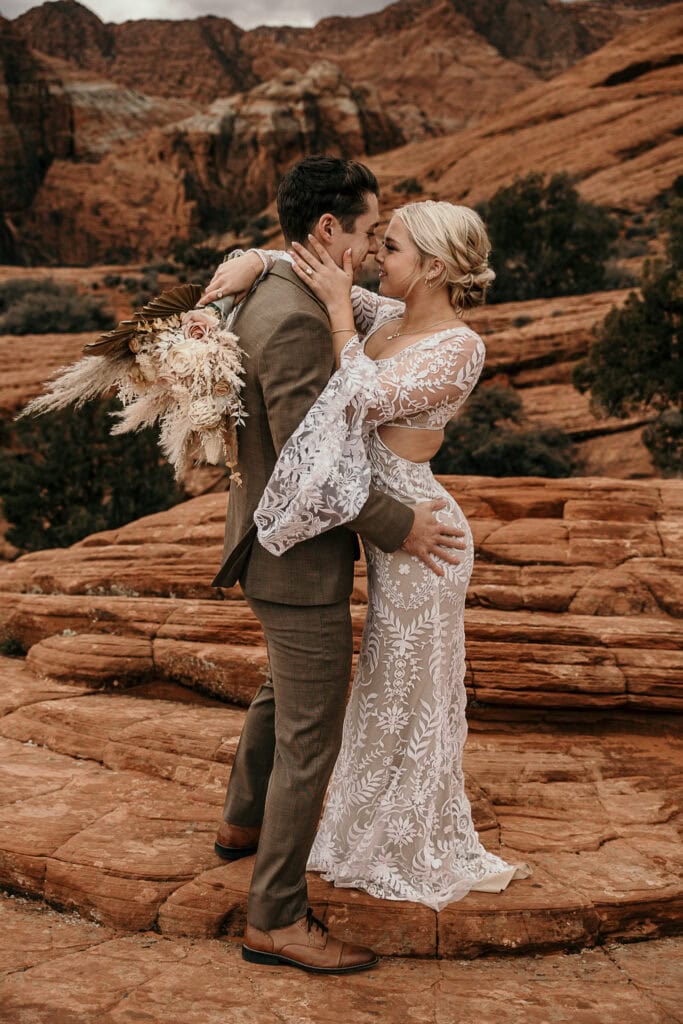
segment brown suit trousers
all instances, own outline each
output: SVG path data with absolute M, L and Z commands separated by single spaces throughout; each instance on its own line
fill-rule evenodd
M 223 563 L 213 585 L 228 586 L 239 580 L 248 602 L 262 624 L 269 654 L 270 676 L 250 706 L 234 762 L 225 801 L 224 820 L 237 825 L 263 825 L 248 902 L 248 920 L 262 931 L 285 926 L 307 913 L 305 867 L 316 830 L 327 784 L 339 750 L 351 662 L 352 642 L 349 599 L 353 583 L 353 562 L 359 551 L 355 530 L 386 551 L 398 549 L 412 527 L 413 512 L 383 493 L 372 491 L 356 521 L 294 546 L 280 558 L 272 555 L 258 544 L 253 516 L 281 448 L 327 384 L 334 366 L 332 340 L 325 308 L 285 262 L 279 262 L 243 307 L 234 326 L 246 355 L 245 403 L 248 415 L 238 434 L 239 466 L 244 486 L 230 489 Z

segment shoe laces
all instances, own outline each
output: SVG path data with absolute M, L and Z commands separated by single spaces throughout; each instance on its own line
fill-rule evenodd
M 324 923 L 314 916 L 312 909 L 309 907 L 307 910 L 307 929 L 309 933 L 313 927 L 317 928 L 323 935 L 327 933 L 329 929 Z

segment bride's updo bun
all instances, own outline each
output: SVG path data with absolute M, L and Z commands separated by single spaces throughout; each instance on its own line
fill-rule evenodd
M 451 305 L 459 312 L 484 303 L 487 289 L 496 276 L 488 263 L 491 246 L 484 224 L 478 214 L 469 207 L 451 204 L 447 202 L 427 200 L 406 205 L 395 210 L 395 214 L 407 229 L 424 262 L 431 258 L 438 258 L 444 265 L 443 271 L 429 280 L 433 287 L 448 286 Z

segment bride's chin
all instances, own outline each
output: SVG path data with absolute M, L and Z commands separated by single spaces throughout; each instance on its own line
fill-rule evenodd
M 385 278 L 380 278 L 378 286 L 378 293 L 385 297 L 390 298 L 399 298 L 399 296 L 392 294 L 392 290 L 387 284 Z

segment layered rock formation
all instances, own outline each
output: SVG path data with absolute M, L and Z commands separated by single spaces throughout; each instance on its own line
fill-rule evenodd
M 93 263 L 113 258 L 150 258 L 156 252 L 168 250 L 173 240 L 219 231 L 244 222 L 245 216 L 269 203 L 284 170 L 307 153 L 324 151 L 349 158 L 395 145 L 402 137 L 383 112 L 378 99 L 370 87 L 358 92 L 333 64 L 324 61 L 312 66 L 304 76 L 284 71 L 273 80 L 229 99 L 215 101 L 207 111 L 150 133 L 136 144 L 129 142 L 112 147 L 96 169 L 64 160 L 53 164 L 22 228 L 27 245 L 42 245 L 61 262 Z
M 66 159 L 73 154 L 71 105 L 58 80 L 31 53 L 24 39 L 4 18 L 0 17 L 0 136 L 2 143 L 0 150 L 0 262 L 13 262 L 18 252 L 16 228 L 11 215 L 30 205 L 52 161 L 58 157 Z
M 292 65 L 302 72 L 322 55 L 336 62 L 353 82 L 369 82 L 378 90 L 384 108 L 409 139 L 452 132 L 477 121 L 536 80 L 536 75 L 529 69 L 505 57 L 474 28 L 467 10 L 457 11 L 451 0 L 414 0 L 393 4 L 382 11 L 357 18 L 326 18 L 310 30 L 263 27 L 244 35 L 241 48 L 250 56 L 256 73 L 268 78 L 284 65 Z
M 417 178 L 426 194 L 475 203 L 527 170 L 573 172 L 589 198 L 626 207 L 648 206 L 680 171 L 676 131 L 676 35 L 682 9 L 674 4 L 641 23 L 647 12 L 623 8 L 610 19 L 610 32 L 638 18 L 638 24 L 562 77 L 535 86 L 535 73 L 517 59 L 533 64 L 541 50 L 526 27 L 520 37 L 504 29 L 510 20 L 548 19 L 557 31 L 553 45 L 565 64 L 596 46 L 608 30 L 604 10 L 597 5 L 554 5 L 538 0 L 490 5 L 476 15 L 478 29 L 448 0 L 401 3 L 362 19 L 328 19 L 312 30 L 260 29 L 245 34 L 223 19 L 205 18 L 190 22 L 133 22 L 107 27 L 71 0 L 33 9 L 14 23 L 36 47 L 50 51 L 50 74 L 62 74 L 59 87 L 73 113 L 70 152 L 87 160 L 105 154 L 94 170 L 70 159 L 54 162 L 31 209 L 25 196 L 12 212 L 24 246 L 15 256 L 35 262 L 49 258 L 67 262 L 122 261 L 168 250 L 172 242 L 237 228 L 271 202 L 277 176 L 296 158 L 321 149 L 353 155 L 388 152 L 375 166 L 389 187 Z M 401 141 L 462 129 L 457 134 L 396 149 Z M 480 33 L 508 39 L 509 59 Z M 69 47 L 79 39 L 78 62 L 70 61 Z M 158 75 L 158 53 L 169 65 Z M 177 121 L 192 103 L 194 115 Z M 37 149 L 29 154 L 31 165 L 38 165 Z M 403 193 L 388 191 L 392 204 Z
M 381 92 L 385 113 L 411 137 L 452 130 L 475 119 L 485 110 L 534 81 L 537 76 L 526 67 L 506 59 L 475 30 L 466 12 L 457 12 L 448 0 L 422 0 L 418 3 L 402 1 L 365 18 L 326 18 L 312 29 L 261 28 L 246 33 L 226 19 L 209 16 L 189 21 L 133 21 L 106 25 L 74 0 L 60 0 L 31 9 L 13 23 L 35 49 L 73 64 L 96 78 L 105 77 L 121 86 L 153 96 L 187 100 L 198 106 L 250 89 L 292 67 L 302 74 L 322 59 L 335 61 L 358 89 L 369 83 Z M 159 54 L 164 53 L 164 75 L 158 75 Z
M 34 7 L 15 20 L 16 26 L 37 50 L 63 59 L 100 77 L 105 77 L 123 86 L 152 95 L 188 99 L 199 105 L 253 86 L 260 80 L 251 72 L 248 61 L 240 55 L 240 42 L 244 33 L 228 19 L 209 17 L 178 21 L 146 20 L 125 21 L 121 24 L 104 24 L 93 12 L 74 0 L 58 0 Z M 159 73 L 159 60 L 163 58 L 163 74 Z
M 680 143 L 680 92 L 683 70 L 680 54 L 683 3 L 666 7 L 644 23 L 627 30 L 570 70 L 511 99 L 499 112 L 476 126 L 446 138 L 409 145 L 372 161 L 372 166 L 386 185 L 414 176 L 431 195 L 472 205 L 491 196 L 498 188 L 531 171 L 546 173 L 566 171 L 573 175 L 583 197 L 619 210 L 646 208 L 683 172 L 683 153 Z
M 581 0 L 568 3 L 556 0 L 484 0 L 474 5 L 465 0 L 451 0 L 453 6 L 467 16 L 477 31 L 490 41 L 502 55 L 527 66 L 545 77 L 552 77 L 602 46 L 618 32 L 632 23 L 642 21 L 648 11 L 666 4 L 647 0 L 602 3 Z
M 61 91 L 71 110 L 71 159 L 77 163 L 88 162 L 96 163 L 114 147 L 166 125 L 193 115 L 195 108 L 189 100 L 153 96 L 121 86 L 109 80 L 96 78 L 90 73 L 56 58 L 41 57 L 41 63 L 60 83 Z
M 552 76 L 605 44 L 616 33 L 633 22 L 643 20 L 649 11 L 665 5 L 666 0 L 635 0 L 606 4 L 589 0 L 568 4 L 553 0 L 487 0 L 474 6 L 466 0 L 402 0 L 368 16 L 324 18 L 311 29 L 276 26 L 244 31 L 227 19 L 208 16 L 190 20 L 135 20 L 107 25 L 75 0 L 58 0 L 34 7 L 14 21 L 34 49 L 62 58 L 125 86 L 154 95 L 185 98 L 202 103 L 249 88 L 291 64 L 303 71 L 321 57 L 339 61 L 348 73 L 352 67 L 362 70 L 361 79 L 378 85 L 397 80 L 395 66 L 398 61 L 432 109 L 449 98 L 429 93 L 414 72 L 436 63 L 439 74 L 451 74 L 447 64 L 459 61 L 494 76 L 510 61 L 534 74 Z M 165 54 L 164 76 L 157 75 L 158 54 Z M 498 68 L 490 59 L 497 50 Z M 387 102 L 396 102 L 400 97 L 391 95 Z
M 678 553 L 683 519 L 683 482 L 671 481 L 496 479 L 462 477 L 445 479 L 471 523 L 478 555 L 468 597 L 468 686 L 472 696 L 487 703 L 552 707 L 678 709 L 683 678 L 682 631 L 677 619 L 683 614 L 683 566 Z M 6 640 L 29 651 L 29 663 L 37 672 L 63 679 L 74 675 L 100 685 L 116 679 L 119 686 L 158 674 L 244 705 L 263 677 L 265 653 L 257 624 L 236 589 L 219 593 L 209 585 L 220 559 L 226 495 L 205 496 L 115 531 L 91 537 L 69 549 L 36 552 L 0 569 L 0 628 Z M 355 589 L 357 638 L 364 618 L 365 577 L 360 565 Z
M 113 1024 L 117 1021 L 147 1020 L 169 1024 L 186 1024 L 193 1016 L 205 1024 L 225 1024 L 225 1020 L 317 1024 L 323 1006 L 326 1024 L 346 1024 L 352 1007 L 354 1024 L 411 1020 L 494 1020 L 500 1024 L 529 1024 L 545 1024 L 555 1016 L 583 1024 L 605 1019 L 606 1014 L 624 1024 L 672 1024 L 678 1009 L 681 940 L 674 937 L 587 950 L 569 957 L 564 953 L 471 961 L 384 959 L 379 970 L 344 978 L 342 986 L 333 980 L 309 976 L 303 985 L 297 971 L 258 971 L 243 962 L 236 942 L 162 936 L 154 932 L 127 934 L 71 916 L 61 915 L 32 900 L 5 898 L 0 903 L 0 924 L 7 939 L 2 965 L 4 1006 L 11 1019 L 43 1020 L 61 1024 Z
M 470 731 L 464 765 L 475 822 L 486 847 L 532 867 L 533 875 L 496 895 L 475 893 L 437 913 L 412 903 L 390 904 L 310 878 L 310 898 L 315 911 L 342 936 L 361 935 L 383 955 L 451 958 L 587 947 L 621 938 L 655 938 L 677 930 L 681 905 L 680 798 L 675 785 L 682 750 L 675 734 L 683 689 L 682 575 L 683 483 L 444 478 L 472 524 L 478 554 L 466 618 Z M 0 626 L 5 640 L 28 649 L 27 659 L 0 658 L 0 778 L 0 883 L 9 889 L 79 913 L 107 928 L 129 933 L 155 929 L 155 942 L 236 940 L 242 932 L 252 860 L 219 863 L 211 845 L 247 702 L 266 673 L 261 629 L 236 589 L 219 593 L 207 586 L 219 558 L 226 496 L 204 497 L 111 533 L 96 535 L 65 551 L 35 553 L 0 571 Z M 359 564 L 353 610 L 357 642 L 364 614 L 365 573 Z M 26 999 L 26 990 L 13 986 L 12 998 Z

